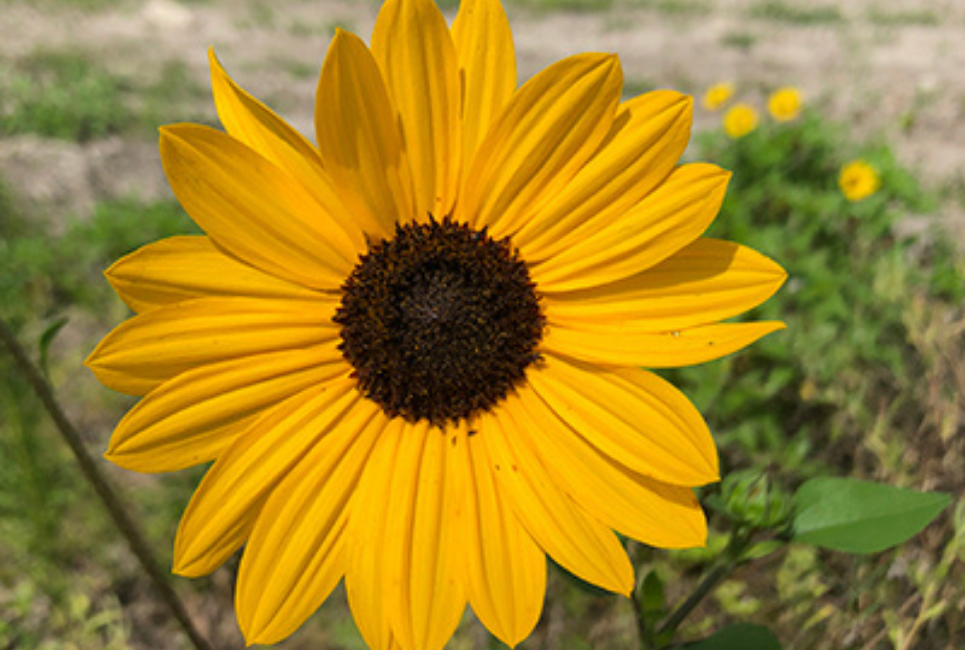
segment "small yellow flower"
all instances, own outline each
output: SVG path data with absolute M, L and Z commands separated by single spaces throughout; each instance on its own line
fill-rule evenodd
M 864 160 L 856 160 L 847 164 L 842 170 L 839 177 L 839 185 L 846 199 L 853 202 L 860 201 L 874 194 L 880 188 L 880 179 L 875 169 Z
M 768 111 L 775 120 L 782 121 L 789 121 L 797 118 L 800 113 L 802 102 L 801 92 L 796 88 L 787 86 L 779 89 L 770 95 L 768 102 Z
M 703 98 L 703 104 L 704 108 L 710 111 L 715 111 L 721 108 L 734 94 L 734 85 L 726 82 L 713 85 L 706 92 Z
M 758 115 L 755 109 L 745 103 L 739 103 L 728 110 L 724 117 L 723 122 L 724 129 L 728 136 L 735 139 L 742 137 L 750 133 L 757 127 L 758 121 Z

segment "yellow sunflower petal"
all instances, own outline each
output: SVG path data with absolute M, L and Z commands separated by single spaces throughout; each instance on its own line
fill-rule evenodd
M 432 0 L 388 0 L 378 14 L 372 35 L 371 50 L 382 71 L 389 92 L 400 115 L 406 154 L 412 173 L 415 195 L 415 217 L 423 220 L 429 214 L 442 218 L 450 213 L 456 197 L 461 159 L 460 104 L 460 87 L 457 58 L 444 16 Z
M 136 395 L 144 395 L 162 383 L 186 371 L 199 366 L 267 352 L 307 348 L 338 338 L 338 328 L 331 320 L 338 301 L 318 294 L 315 300 L 310 302 L 236 298 L 201 298 L 172 304 L 152 310 L 128 320 L 109 333 L 85 362 L 101 383 L 118 391 Z
M 619 99 L 622 83 L 622 72 L 616 56 L 600 54 L 583 54 L 567 58 L 541 71 L 519 89 L 480 145 L 476 157 L 464 179 L 463 192 L 457 211 L 458 218 L 478 228 L 488 227 L 496 238 L 514 234 L 527 218 L 561 190 L 597 148 L 609 130 Z
M 531 264 L 532 276 L 542 290 L 553 292 L 586 288 L 620 280 L 658 264 L 698 238 L 716 217 L 725 193 L 730 174 L 714 165 L 695 163 L 679 167 L 651 194 L 604 227 L 590 233 L 575 232 L 561 236 L 558 252 L 548 259 Z
M 244 261 L 273 275 L 314 288 L 337 289 L 356 261 L 359 249 L 329 213 L 295 180 L 256 152 L 226 134 L 207 127 L 186 124 L 162 127 L 160 144 L 161 158 L 171 187 L 188 214 L 218 245 Z
M 702 417 L 688 399 L 670 384 L 652 373 L 636 368 L 601 368 L 547 353 L 545 366 L 527 374 L 531 386 L 559 417 L 599 450 L 635 472 L 658 481 L 681 486 L 697 486 L 718 480 L 717 454 L 712 437 Z
M 458 57 L 463 90 L 463 165 L 467 169 L 477 148 L 491 125 L 502 112 L 516 88 L 517 79 L 515 53 L 511 30 L 506 14 L 498 0 L 463 0 L 459 5 L 459 10 L 452 27 L 452 37 Z
M 124 468 L 144 472 L 160 472 L 173 471 L 206 462 L 220 455 L 241 431 L 236 425 L 258 416 L 263 410 L 285 398 L 313 386 L 321 389 L 328 380 L 348 374 L 349 368 L 333 342 L 315 348 L 271 353 L 207 365 L 181 374 L 160 386 L 143 398 L 117 425 L 106 455 L 109 460 Z
M 376 405 L 349 386 L 348 401 L 341 401 L 343 412 L 324 415 L 313 423 L 318 431 L 310 432 L 322 438 L 298 460 L 297 464 L 273 491 L 259 514 L 240 565 L 236 598 L 236 607 L 239 623 L 248 643 L 273 644 L 290 635 L 319 607 L 346 571 L 345 535 L 350 501 L 373 448 L 383 431 L 384 418 Z M 278 455 L 276 462 L 291 461 L 290 455 Z
M 612 221 L 641 200 L 663 181 L 673 168 L 688 144 L 692 117 L 692 98 L 672 91 L 654 91 L 631 99 L 620 106 L 610 131 L 599 150 L 573 178 L 565 188 L 523 226 L 513 240 L 529 261 L 546 258 L 561 250 L 556 245 L 562 236 L 574 232 L 594 232 Z
M 602 588 L 626 595 L 632 590 L 634 579 L 633 570 L 623 546 L 612 531 L 587 513 L 568 497 L 552 479 L 542 461 L 516 439 L 519 429 L 515 411 L 507 399 L 496 414 L 486 414 L 479 419 L 477 436 L 485 443 L 501 502 L 510 506 L 537 544 L 559 564 L 578 577 Z
M 181 520 L 175 544 L 174 573 L 192 577 L 207 574 L 222 564 L 248 538 L 258 513 L 274 488 L 324 435 L 328 434 L 335 423 L 342 427 L 342 416 L 356 406 L 359 399 L 351 379 L 332 383 L 322 392 L 313 388 L 298 394 L 271 408 L 220 456 L 201 482 Z
M 406 426 L 400 417 L 385 422 L 380 442 L 374 449 L 350 506 L 351 510 L 348 531 L 348 563 L 345 579 L 346 595 L 355 623 L 370 650 L 393 650 L 400 647 L 393 634 L 386 602 L 387 592 L 384 587 L 386 554 L 382 545 L 385 537 L 385 519 L 386 495 L 392 493 L 395 460 Z
M 441 650 L 457 627 L 467 603 L 458 567 L 461 562 L 457 514 L 463 500 L 453 468 L 459 445 L 465 444 L 465 436 L 445 435 L 423 422 L 406 424 L 400 434 L 383 436 L 363 477 L 358 506 L 353 505 L 353 527 L 371 552 L 382 555 L 383 616 L 388 616 L 393 634 L 405 650 Z M 372 488 L 385 485 L 390 489 L 380 495 L 381 502 L 373 506 Z M 362 615 L 370 632 L 375 625 L 369 612 Z M 387 472 L 391 478 L 375 477 L 377 471 Z M 370 522 L 358 522 L 361 517 Z
M 746 323 L 722 323 L 698 326 L 666 332 L 654 332 L 635 330 L 617 323 L 602 324 L 574 323 L 563 326 L 551 326 L 543 343 L 548 350 L 593 363 L 617 366 L 639 366 L 653 368 L 683 367 L 702 363 L 723 357 L 747 346 L 768 334 L 786 328 L 783 323 L 774 320 Z
M 342 200 L 368 234 L 384 238 L 393 235 L 395 224 L 410 221 L 416 216 L 410 168 L 404 153 L 397 115 L 377 63 L 364 43 L 354 35 L 338 29 L 324 61 L 318 87 L 315 114 L 316 135 L 325 168 L 341 191 Z
M 464 611 L 466 602 L 457 569 L 461 549 L 454 538 L 455 514 L 463 495 L 453 488 L 451 439 L 436 430 L 417 424 L 406 428 L 397 459 L 395 490 L 388 498 L 385 544 L 395 544 L 397 550 L 391 551 L 386 576 L 390 585 L 399 584 L 397 599 L 389 599 L 389 611 L 395 633 L 406 649 L 442 650 L 457 627 Z M 455 447 L 466 441 L 453 436 Z
M 556 415 L 533 390 L 520 391 L 514 411 L 522 430 L 517 434 L 522 444 L 528 444 L 532 452 L 544 459 L 544 464 L 553 478 L 572 498 L 606 525 L 648 545 L 664 548 L 685 548 L 705 545 L 707 532 L 706 518 L 691 488 L 665 484 L 635 472 L 589 445 L 582 437 Z
M 341 204 L 329 178 L 323 170 L 318 150 L 306 139 L 272 111 L 237 85 L 222 68 L 212 49 L 208 49 L 213 93 L 219 117 L 225 129 L 232 137 L 248 146 L 299 181 L 316 199 L 350 237 L 358 250 L 364 249 L 365 242 L 358 224 Z
M 786 279 L 785 271 L 771 260 L 751 249 L 731 242 L 700 238 L 657 265 L 620 281 L 587 289 L 555 293 L 543 292 L 550 324 L 579 329 L 585 325 L 597 324 L 641 331 L 666 332 L 716 322 L 742 313 L 760 304 L 773 295 Z
M 177 236 L 146 245 L 115 262 L 104 274 L 121 299 L 134 311 L 140 313 L 162 306 L 190 299 L 214 296 L 227 296 L 313 301 L 319 298 L 318 292 L 273 276 L 240 262 L 216 248 L 209 238 L 204 236 Z
M 546 562 L 544 553 L 521 524 L 508 504 L 501 502 L 493 474 L 493 463 L 480 435 L 472 435 L 464 447 L 466 456 L 457 471 L 465 478 L 467 501 L 465 544 L 462 551 L 466 574 L 466 586 L 470 605 L 481 622 L 498 638 L 511 648 L 530 635 L 540 618 L 546 589 Z
M 213 94 L 219 118 L 226 132 L 234 138 L 248 146 L 282 169 L 293 175 L 309 188 L 321 174 L 321 161 L 316 148 L 306 139 L 270 109 L 235 83 L 223 68 L 216 56 L 213 48 L 209 48 L 208 54 Z

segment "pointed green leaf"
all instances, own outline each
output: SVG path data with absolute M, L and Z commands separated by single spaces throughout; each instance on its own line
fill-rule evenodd
M 45 378 L 49 379 L 48 364 L 48 355 L 49 349 L 53 341 L 62 328 L 68 323 L 68 317 L 61 317 L 50 324 L 46 327 L 41 336 L 38 344 L 39 350 L 39 363 L 42 373 Z
M 686 650 L 781 650 L 780 643 L 773 633 L 765 627 L 746 623 L 737 623 L 724 628 L 706 639 L 685 646 Z
M 652 617 L 664 611 L 665 603 L 664 585 L 657 572 L 652 570 L 647 573 L 638 590 L 638 596 L 641 613 L 646 617 Z
M 811 544 L 823 548 L 858 554 L 872 553 L 900 544 L 919 532 L 949 504 L 951 499 L 947 493 L 923 492 L 876 483 L 849 479 L 825 477 L 813 479 L 803 484 L 794 497 L 794 512 L 792 524 L 792 537 L 794 541 Z

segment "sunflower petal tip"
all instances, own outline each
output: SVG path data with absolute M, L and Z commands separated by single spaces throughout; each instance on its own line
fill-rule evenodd
M 200 578 L 208 573 L 200 568 L 196 562 L 186 562 L 183 557 L 179 558 L 176 552 L 174 561 L 172 565 L 172 574 L 187 578 Z
M 263 626 L 259 629 L 251 629 L 250 622 L 246 625 L 239 616 L 239 623 L 245 643 L 246 649 L 258 645 L 272 645 L 281 641 L 283 637 L 279 638 L 277 634 L 270 634 L 268 628 Z
M 709 485 L 720 482 L 721 478 L 716 462 L 714 462 L 713 466 L 708 468 L 706 472 L 701 474 L 694 483 L 693 487 L 700 487 Z
M 130 462 L 138 457 L 127 454 L 121 451 L 118 446 L 112 444 L 103 455 L 103 458 L 112 464 L 125 470 L 134 471 L 145 473 L 153 473 L 150 468 L 136 462 Z
M 669 103 L 670 107 L 678 110 L 678 115 L 688 115 L 692 114 L 694 99 L 692 95 L 681 93 L 674 91 L 665 91 L 673 94 L 670 96 L 675 96 Z
M 158 127 L 159 141 L 159 150 L 163 160 L 166 151 L 170 150 L 175 140 L 179 140 L 177 125 L 175 124 L 169 124 Z
M 171 574 L 183 577 L 195 577 L 190 570 L 189 565 L 184 561 L 183 552 L 176 543 L 175 548 L 174 557 L 171 568 Z

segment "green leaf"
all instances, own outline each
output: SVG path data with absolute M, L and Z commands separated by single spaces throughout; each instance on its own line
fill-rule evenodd
M 765 627 L 746 623 L 739 623 L 728 626 L 709 637 L 695 643 L 686 645 L 686 650 L 781 650 L 780 643 L 773 633 Z
M 60 331 L 68 322 L 68 317 L 61 317 L 49 325 L 42 334 L 39 341 L 39 360 L 41 370 L 45 378 L 49 379 L 48 366 L 48 355 L 50 346 L 57 335 Z
M 755 544 L 748 549 L 742 556 L 742 560 L 753 560 L 765 557 L 775 552 L 785 546 L 786 541 L 778 539 L 769 539 Z
M 872 553 L 900 544 L 919 532 L 939 514 L 952 501 L 949 494 L 934 492 L 922 492 L 881 484 L 850 479 L 826 477 L 811 480 L 802 485 L 794 497 L 795 510 L 792 520 L 792 537 L 794 541 L 810 544 L 823 548 L 858 554 Z
M 645 618 L 654 616 L 664 611 L 665 605 L 665 598 L 663 582 L 655 571 L 650 570 L 639 587 L 638 596 L 640 607 L 640 612 Z

